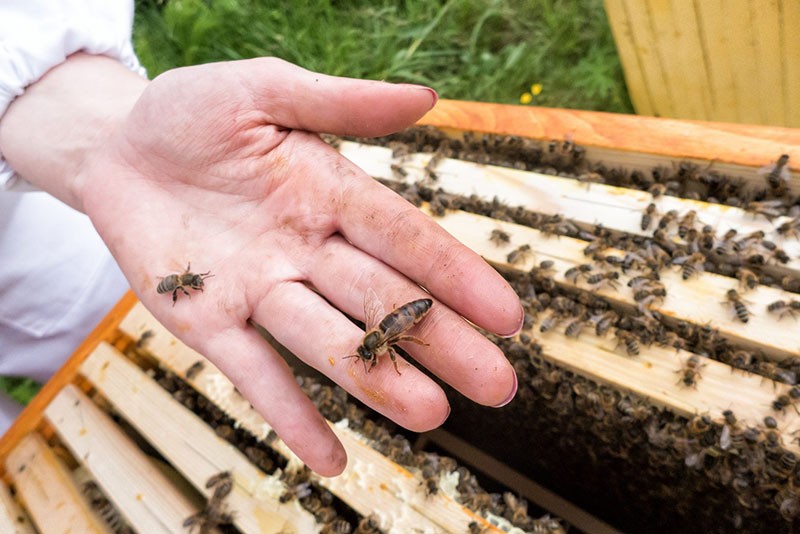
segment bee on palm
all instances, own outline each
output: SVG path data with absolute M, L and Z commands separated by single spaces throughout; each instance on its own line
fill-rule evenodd
M 384 308 L 374 291 L 370 288 L 365 295 L 364 310 L 367 329 L 361 343 L 357 348 L 355 353 L 344 358 L 358 358 L 363 362 L 366 373 L 370 371 L 377 365 L 378 357 L 388 352 L 396 372 L 400 375 L 397 362 L 396 344 L 402 342 L 411 342 L 427 346 L 428 343 L 414 336 L 406 334 L 409 329 L 423 320 L 431 309 L 433 303 L 432 299 L 421 299 L 415 300 L 401 306 L 384 316 Z M 376 321 L 383 316 L 382 320 Z
M 214 276 L 208 272 L 198 274 L 191 272 L 191 264 L 189 263 L 184 273 L 172 274 L 162 278 L 156 289 L 157 293 L 161 294 L 172 292 L 173 307 L 178 299 L 178 291 L 182 291 L 186 296 L 192 297 L 186 288 L 190 288 L 202 292 L 204 287 L 204 280 Z

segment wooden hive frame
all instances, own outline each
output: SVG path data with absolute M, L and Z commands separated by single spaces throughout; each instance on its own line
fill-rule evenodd
M 43 532 L 59 531 L 65 524 L 80 527 L 81 532 L 108 532 L 108 527 L 83 497 L 60 448 L 61 443 L 98 484 L 132 527 L 141 532 L 176 532 L 185 530 L 185 520 L 203 510 L 203 504 L 192 500 L 183 489 L 148 460 L 136 444 L 123 433 L 100 406 L 112 405 L 114 413 L 125 421 L 200 493 L 211 499 L 207 481 L 222 472 L 232 472 L 233 488 L 225 500 L 236 527 L 243 532 L 310 532 L 320 530 L 314 515 L 300 507 L 296 499 L 285 502 L 281 497 L 290 491 L 277 475 L 267 475 L 254 466 L 242 452 L 216 435 L 215 430 L 178 402 L 125 353 L 140 340 L 147 340 L 147 355 L 156 355 L 159 365 L 192 386 L 240 426 L 287 460 L 286 472 L 302 468 L 302 463 L 279 439 L 270 437 L 271 428 L 211 363 L 176 339 L 148 313 L 130 292 L 116 306 L 64 366 L 42 389 L 0 442 L 5 484 L 0 484 L 0 523 L 22 532 L 31 532 L 30 521 Z M 460 504 L 446 491 L 429 495 L 420 476 L 369 447 L 367 438 L 350 430 L 345 422 L 331 426 L 347 450 L 349 462 L 344 474 L 329 479 L 310 475 L 315 485 L 328 490 L 363 517 L 374 516 L 380 528 L 393 531 L 467 532 L 473 522 L 487 532 L 501 532 L 496 525 Z M 58 444 L 54 451 L 49 441 L 56 435 Z M 7 493 L 13 485 L 16 500 Z
M 92 463 L 93 459 L 118 455 L 126 440 L 109 429 L 108 417 L 90 402 L 86 392 L 99 393 L 123 418 L 141 422 L 143 405 L 160 394 L 143 371 L 119 355 L 146 331 L 155 332 L 148 347 L 177 375 L 184 378 L 255 435 L 266 438 L 270 428 L 208 363 L 199 374 L 186 373 L 201 358 L 164 331 L 129 293 L 119 303 L 33 401 L 0 441 L 4 476 L 28 509 L 45 509 L 55 501 L 70 501 L 68 521 L 85 520 L 87 531 L 104 529 L 64 473 L 63 461 L 51 453 L 45 442 L 56 435 L 101 483 L 114 502 L 124 503 L 126 520 L 143 528 L 180 529 L 180 521 L 198 510 L 198 504 L 178 490 L 159 493 L 172 486 L 147 461 L 126 452 L 122 468 L 109 478 L 103 461 Z M 642 118 L 600 113 L 443 101 L 421 122 L 452 132 L 466 131 L 523 136 L 544 141 L 568 138 L 587 149 L 587 156 L 643 169 L 682 160 L 703 161 L 713 158 L 715 166 L 755 182 L 763 179 L 756 170 L 786 152 L 796 173 L 800 162 L 800 131 L 787 129 Z M 638 358 L 630 358 L 610 340 L 591 337 L 538 336 L 545 360 L 602 384 L 633 393 L 686 418 L 707 414 L 719 421 L 724 410 L 733 409 L 742 420 L 755 425 L 771 414 L 770 402 L 790 388 L 714 361 L 706 361 L 701 388 L 686 388 L 676 383 L 675 370 L 689 355 L 656 347 L 644 348 Z M 588 202 L 598 207 L 611 230 L 636 233 L 641 210 L 650 200 L 650 195 L 599 185 L 483 165 L 444 160 L 437 163 L 438 185 L 453 193 L 515 199 L 530 209 L 561 213 L 587 228 L 597 222 L 596 216 L 586 217 L 579 206 Z M 230 469 L 237 473 L 230 503 L 237 509 L 236 525 L 246 532 L 265 527 L 301 530 L 314 522 L 312 516 L 296 507 L 284 506 L 274 496 L 267 510 L 257 504 L 272 482 L 212 436 L 200 440 L 211 448 L 196 447 L 190 455 L 171 440 L 168 428 L 190 428 L 193 436 L 209 432 L 178 408 L 164 411 L 164 418 L 134 425 L 200 493 L 210 493 L 203 485 L 214 473 Z M 347 477 L 318 482 L 365 515 L 378 505 L 394 518 L 384 526 L 464 531 L 473 520 L 491 529 L 490 525 L 443 493 L 430 498 L 419 497 L 419 481 L 413 474 L 382 457 L 342 427 L 334 427 L 355 463 L 369 463 L 377 475 L 366 485 L 378 501 L 369 500 Z M 546 237 L 534 229 L 454 210 L 435 219 L 450 232 L 503 271 L 525 273 L 544 259 L 554 261 L 557 285 L 591 291 L 584 282 L 571 283 L 562 276 L 568 268 L 585 262 L 582 243 L 575 239 Z M 670 297 L 656 307 L 664 314 L 698 324 L 712 318 L 722 335 L 745 346 L 757 347 L 775 361 L 796 355 L 798 348 L 788 330 L 756 313 L 745 329 L 720 305 L 708 305 L 739 282 L 709 272 L 686 284 L 667 274 Z M 694 201 L 665 197 L 659 200 L 659 209 L 697 209 L 717 227 L 766 228 L 772 227 L 733 208 L 720 209 Z M 391 181 L 400 179 L 391 169 L 396 160 L 388 149 L 343 142 L 340 151 L 373 176 Z M 421 154 L 404 158 L 405 181 L 423 180 L 431 155 Z M 762 287 L 746 296 L 756 308 L 790 296 L 777 289 Z M 25 518 L 8 495 L 0 491 L 0 503 L 6 503 L 4 520 L 25 532 Z M 623 309 L 636 306 L 628 292 L 602 289 L 596 292 Z M 800 430 L 800 417 L 789 409 L 777 419 L 785 436 Z M 521 244 L 529 244 L 535 255 L 520 262 L 508 262 L 508 253 Z M 511 236 L 510 244 L 497 247 L 487 240 L 489 234 L 500 227 Z M 43 475 L 28 466 L 54 465 Z M 785 248 L 796 258 L 800 249 L 788 241 Z M 281 455 L 290 456 L 278 439 L 274 446 Z M 792 272 L 798 268 L 795 259 L 781 268 Z M 800 454 L 800 447 L 793 441 L 784 445 Z

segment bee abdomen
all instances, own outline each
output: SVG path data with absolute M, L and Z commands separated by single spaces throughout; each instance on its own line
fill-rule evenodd
M 404 331 L 423 319 L 430 309 L 433 303 L 432 299 L 419 299 L 408 303 L 396 309 L 382 320 L 378 326 L 379 330 L 387 334 Z
M 742 323 L 747 323 L 749 319 L 749 312 L 745 306 L 745 305 L 737 301 L 738 302 L 734 302 L 734 306 L 737 317 Z
M 167 293 L 172 291 L 176 289 L 179 284 L 178 275 L 172 274 L 162 279 L 158 285 L 156 289 L 159 294 L 163 293 Z

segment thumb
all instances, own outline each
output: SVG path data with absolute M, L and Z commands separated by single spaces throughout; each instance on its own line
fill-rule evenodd
M 234 76 L 248 86 L 257 108 L 268 115 L 274 123 L 288 128 L 335 134 L 371 137 L 386 135 L 400 130 L 414 123 L 436 104 L 438 96 L 434 89 L 418 85 L 400 84 L 331 76 L 313 72 L 276 58 L 258 58 L 250 60 L 231 62 L 226 65 L 237 71 Z

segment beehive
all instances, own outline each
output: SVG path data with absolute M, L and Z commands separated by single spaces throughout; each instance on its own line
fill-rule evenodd
M 791 529 L 800 510 L 796 486 L 796 431 L 800 422 L 793 391 L 800 368 L 791 304 L 769 313 L 769 304 L 799 300 L 798 245 L 794 229 L 795 182 L 771 187 L 760 168 L 787 153 L 793 171 L 800 160 L 800 132 L 777 128 L 757 128 L 444 101 L 424 120 L 429 126 L 377 141 L 331 139 L 341 153 L 430 213 L 437 222 L 496 266 L 516 288 L 527 313 L 524 331 L 512 340 L 495 338 L 517 369 L 520 385 L 516 401 L 499 410 L 479 408 L 450 391 L 453 412 L 443 431 L 434 431 L 417 442 L 460 457 L 508 482 L 493 499 L 475 488 L 473 475 L 430 453 L 415 456 L 406 439 L 397 441 L 334 390 L 305 377 L 301 381 L 344 441 L 352 462 L 343 477 L 327 480 L 304 474 L 266 425 L 213 367 L 174 339 L 129 295 L 35 400 L 0 443 L 7 484 L 32 516 L 77 492 L 72 469 L 81 464 L 127 521 L 150 533 L 146 519 L 177 531 L 189 517 L 206 518 L 221 472 L 231 471 L 233 486 L 216 518 L 229 519 L 242 531 L 337 528 L 442 531 L 510 528 L 516 511 L 518 527 L 536 532 L 562 529 L 555 519 L 530 519 L 517 497 L 522 494 L 582 530 L 601 531 L 611 525 L 629 530 L 657 527 L 691 530 Z M 158 451 L 162 464 L 170 464 L 171 480 L 146 461 L 132 461 L 142 448 L 118 435 L 116 419 L 136 428 L 131 434 Z M 650 282 L 627 283 L 656 269 L 667 295 L 641 298 L 634 293 L 656 287 Z M 97 514 L 78 500 L 74 507 L 58 507 L 94 526 Z M 337 515 L 320 517 L 297 504 L 322 498 Z M 208 411 L 213 429 L 171 399 Z M 746 313 L 724 301 L 730 288 L 741 292 Z M 755 287 L 735 277 L 745 268 L 755 274 Z M 763 229 L 754 246 L 734 244 Z M 687 260 L 695 250 L 707 253 L 702 262 Z M 643 218 L 651 202 L 655 207 L 649 225 Z M 66 465 L 44 475 L 42 470 L 59 462 Z M 430 484 L 431 461 L 441 467 Z M 530 478 L 557 492 L 560 498 L 531 482 Z M 738 235 L 723 239 L 731 227 Z
M 212 364 L 174 338 L 129 293 L 28 408 L 0 444 L 5 476 L 0 523 L 5 531 L 30 531 L 30 523 L 43 532 L 63 532 L 66 525 L 78 532 L 369 532 L 422 530 L 427 532 L 508 531 L 517 525 L 544 532 L 562 532 L 562 525 L 554 518 L 531 519 L 525 503 L 512 494 L 489 496 L 472 475 L 451 458 L 412 448 L 408 439 L 390 433 L 387 425 L 371 418 L 348 399 L 345 393 L 309 377 L 297 380 L 327 418 L 348 452 L 349 464 L 342 476 L 319 478 L 302 465 L 226 378 Z

